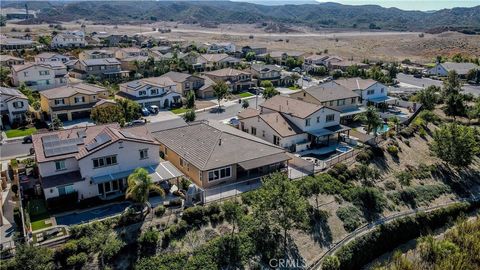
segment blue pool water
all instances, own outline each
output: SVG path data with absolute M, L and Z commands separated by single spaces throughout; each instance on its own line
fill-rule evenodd
M 351 148 L 352 147 L 344 146 L 339 146 L 338 148 L 337 146 L 337 151 L 342 152 L 344 153 L 349 151 Z
M 72 213 L 61 216 L 56 217 L 57 224 L 62 225 L 72 225 L 89 222 L 96 219 L 100 219 L 122 213 L 127 207 L 132 204 L 128 202 L 122 202 L 122 203 L 104 206 L 105 207 L 96 208 L 91 210 L 87 210 L 82 212 Z
M 382 134 L 387 132 L 390 128 L 388 125 L 389 124 L 383 124 L 383 126 L 378 128 L 377 129 L 377 133 Z

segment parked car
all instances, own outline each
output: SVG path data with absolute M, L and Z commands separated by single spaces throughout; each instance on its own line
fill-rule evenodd
M 424 76 L 420 73 L 414 73 L 413 77 L 417 78 L 421 78 Z
M 304 75 L 303 80 L 307 81 L 311 81 L 312 80 L 311 77 L 305 76 Z
M 301 73 L 301 71 L 302 71 L 300 67 L 295 67 L 297 68 L 293 68 L 292 71 L 293 72 Z
M 148 107 L 149 112 L 153 114 L 157 114 L 159 111 L 159 107 L 155 105 L 152 105 Z
M 26 143 L 32 143 L 32 136 L 31 135 L 27 135 L 29 136 L 25 136 L 23 139 L 23 142 Z
M 229 124 L 235 127 L 238 127 L 240 123 L 240 121 L 236 118 L 232 118 L 229 120 Z
M 150 111 L 146 108 L 144 106 L 141 110 L 142 115 L 145 116 L 149 116 L 150 115 Z
M 127 125 L 130 126 L 136 126 L 143 125 L 147 122 L 145 120 L 141 119 L 136 119 L 138 120 L 134 120 Z

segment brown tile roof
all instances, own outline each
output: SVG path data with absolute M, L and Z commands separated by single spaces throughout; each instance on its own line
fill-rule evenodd
M 191 74 L 178 72 L 171 71 L 169 72 L 164 74 L 160 77 L 167 77 L 171 79 L 172 81 L 181 83 L 182 82 L 186 81 L 188 78 L 192 77 L 201 78 L 197 76 Z
M 55 88 L 41 91 L 40 94 L 49 99 L 64 98 L 72 96 L 79 93 L 89 95 L 95 95 L 108 90 L 106 88 L 91 84 L 83 83 L 74 84 Z
M 243 119 L 252 117 L 257 116 L 260 114 L 260 111 L 252 108 L 248 108 L 242 111 L 237 115 L 239 119 Z
M 81 159 L 120 140 L 132 141 L 150 144 L 158 144 L 148 131 L 145 126 L 140 126 L 128 128 L 120 128 L 118 124 L 107 124 L 105 125 L 90 126 L 36 134 L 32 135 L 33 149 L 34 147 L 36 160 L 40 163 L 45 162 L 70 158 Z M 44 144 L 48 138 L 56 142 L 64 142 L 68 140 L 80 139 L 80 143 L 76 144 L 73 150 L 64 154 L 52 155 L 47 154 Z M 110 140 L 105 140 L 102 145 L 99 138 L 105 136 Z M 94 147 L 95 143 L 98 146 Z
M 343 86 L 335 83 L 336 82 L 327 82 L 316 86 L 312 86 L 306 89 L 302 90 L 309 94 L 319 101 L 319 102 L 323 102 L 342 99 L 346 99 L 350 98 L 359 97 L 359 95 Z
M 251 74 L 251 73 L 244 71 L 231 68 L 223 68 L 225 69 L 214 70 L 216 71 L 205 72 L 206 75 L 210 75 L 214 76 L 223 77 L 236 76 L 244 74 L 245 75 Z
M 260 107 L 268 109 L 286 114 L 289 114 L 295 117 L 301 118 L 305 118 L 309 116 L 324 107 L 319 105 L 318 105 L 287 97 L 283 96 L 277 95 L 265 101 Z
M 0 55 L 0 60 L 3 61 L 13 60 L 22 61 L 25 59 L 9 55 Z
M 224 59 L 229 57 L 229 55 L 224 53 L 219 53 L 221 54 L 201 54 L 200 56 L 206 60 L 208 62 L 219 62 Z
M 280 135 L 280 136 L 285 137 L 291 136 L 304 133 L 304 132 L 293 123 L 285 117 L 280 113 L 276 112 L 271 113 L 261 114 L 259 117 L 268 125 Z
M 52 69 L 66 68 L 66 67 L 63 63 L 49 62 L 42 62 L 40 63 L 30 62 L 22 65 L 14 65 L 10 68 L 15 71 L 18 72 L 34 66 L 40 66 L 45 68 Z
M 349 78 L 345 79 L 340 79 L 333 81 L 336 83 L 350 90 L 363 90 L 368 88 L 378 82 L 376 81 L 371 79 L 353 78 Z
M 170 150 L 174 152 L 197 168 L 203 171 L 221 167 L 259 158 L 267 157 L 271 155 L 285 153 L 284 149 L 280 148 L 230 126 L 219 124 L 200 122 L 196 122 L 186 126 L 153 133 L 153 135 L 160 143 L 165 145 Z M 285 160 L 290 159 L 285 156 Z

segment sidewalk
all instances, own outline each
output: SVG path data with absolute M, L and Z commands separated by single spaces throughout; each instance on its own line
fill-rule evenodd
M 13 210 L 17 204 L 17 202 L 13 200 L 13 192 L 10 192 L 11 183 L 8 183 L 6 189 L 2 191 L 2 200 L 3 210 L 4 210 L 2 220 L 3 224 L 0 229 L 0 244 L 3 244 L 4 248 L 14 247 L 14 243 L 13 239 L 15 234 L 16 229 L 16 225 L 14 221 L 13 214 Z

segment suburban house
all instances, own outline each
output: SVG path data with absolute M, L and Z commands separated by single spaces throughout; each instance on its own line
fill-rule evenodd
M 257 79 L 258 83 L 260 83 L 263 81 L 267 81 L 265 80 L 271 81 L 274 86 L 278 86 L 283 85 L 281 78 L 282 78 L 282 73 L 283 69 L 279 66 L 273 65 L 255 64 L 251 64 L 250 71 L 255 79 Z
M 3 35 L 0 35 L 0 48 L 2 51 L 7 50 L 15 50 L 28 49 L 33 47 L 35 43 L 31 40 L 25 39 L 13 38 L 7 37 Z
M 71 60 L 70 57 L 61 54 L 46 52 L 42 52 L 44 53 L 39 54 L 34 57 L 35 58 L 35 62 L 39 63 L 42 62 L 60 62 L 65 64 L 67 62 Z
M 347 89 L 356 93 L 360 96 L 360 102 L 364 105 L 375 105 L 392 102 L 396 100 L 395 98 L 389 97 L 387 92 L 387 87 L 379 82 L 371 79 L 363 79 L 358 77 L 354 78 L 340 79 L 333 81 Z
M 231 91 L 235 91 L 248 90 L 256 85 L 256 81 L 252 81 L 252 73 L 248 72 L 231 68 L 226 68 L 218 70 L 203 73 L 208 77 L 214 81 L 225 81 L 231 90 Z
M 340 116 L 342 119 L 346 118 L 350 118 L 357 114 L 364 112 L 365 108 L 361 106 L 360 98 L 359 94 L 344 87 L 332 81 L 315 86 L 310 87 L 291 94 L 289 97 L 315 104 L 325 106 L 335 110 L 340 111 Z
M 81 31 L 65 31 L 67 32 L 59 33 L 52 38 L 51 45 L 52 48 L 67 48 L 84 47 L 86 44 L 85 38 L 85 34 Z
M 286 65 L 286 63 L 287 59 L 291 57 L 292 58 L 298 61 L 302 61 L 303 62 L 305 57 L 309 54 L 305 52 L 295 51 L 287 51 L 289 52 L 283 51 L 273 51 L 271 52 L 258 55 L 257 54 L 257 59 L 262 60 L 266 60 L 268 56 L 269 56 L 272 61 L 276 64 L 281 65 Z
M 243 56 L 246 56 L 247 53 L 252 52 L 256 55 L 266 54 L 267 52 L 267 48 L 263 46 L 249 45 L 247 46 L 242 47 L 241 51 L 242 51 Z
M 160 155 L 169 161 L 198 186 L 205 189 L 247 180 L 257 178 L 286 167 L 287 162 L 290 158 L 282 148 L 270 144 L 253 136 L 242 132 L 232 127 L 220 123 L 208 122 L 195 122 L 188 125 L 152 133 L 160 144 Z
M 121 64 L 117 59 L 113 58 L 101 58 L 97 59 L 92 59 L 80 60 L 76 61 L 70 74 L 75 78 L 80 79 L 85 79 L 91 76 L 98 77 L 104 79 L 117 79 L 129 76 L 129 71 L 122 71 Z
M 355 65 L 363 69 L 369 66 L 366 64 L 344 59 L 338 56 L 320 55 L 314 54 L 304 58 L 305 59 L 303 67 L 307 72 L 316 72 L 319 68 L 324 67 L 331 70 L 338 69 L 345 71 L 347 67 Z
M 20 86 L 23 82 L 27 86 L 33 90 L 41 90 L 53 88 L 65 85 L 68 83 L 68 75 L 66 66 L 60 62 L 56 62 L 34 63 L 30 62 L 22 65 L 16 65 L 12 66 L 11 70 L 12 82 L 14 86 Z
M 83 83 L 79 83 L 47 90 L 40 92 L 40 99 L 41 109 L 44 114 L 45 119 L 51 119 L 56 117 L 63 121 L 72 120 L 90 117 L 91 110 L 94 105 L 103 99 L 107 99 L 109 95 L 108 90 L 105 88 L 95 85 Z
M 239 113 L 238 117 L 240 121 L 240 129 L 243 131 L 293 152 L 301 151 L 312 148 L 320 148 L 341 141 L 343 135 L 341 134 L 346 132 L 348 137 L 350 128 L 340 125 L 340 112 L 334 109 L 324 106 L 296 99 L 283 96 L 276 96 L 269 99 L 260 105 L 260 110 L 248 109 Z
M 205 82 L 204 78 L 186 73 L 183 73 L 171 71 L 161 76 L 162 77 L 168 78 L 177 84 L 176 85 L 175 91 L 180 94 L 180 95 L 185 96 L 192 90 L 196 93 L 205 83 Z
M 0 66 L 9 67 L 10 67 L 14 65 L 23 65 L 25 62 L 23 58 L 16 57 L 9 55 L 0 55 Z
M 115 58 L 115 52 L 111 50 L 101 49 L 95 49 L 93 50 L 85 50 L 79 53 L 78 58 L 80 60 L 95 59 L 114 58 Z
M 181 101 L 181 95 L 176 91 L 177 83 L 167 77 L 156 77 L 146 78 L 125 83 L 119 85 L 119 91 L 116 95 L 120 98 L 124 98 L 132 100 L 138 103 L 143 107 L 147 107 L 152 105 L 156 105 L 160 108 L 168 108 L 177 104 Z
M 196 96 L 199 98 L 205 99 L 209 99 L 214 97 L 214 89 L 213 87 L 217 84 L 212 79 L 207 76 L 203 75 L 200 75 L 200 77 L 204 80 L 204 84 L 196 91 Z
M 135 70 L 138 68 L 135 64 L 140 62 L 144 62 L 148 60 L 148 52 L 145 50 L 139 48 L 131 47 L 129 48 L 121 48 L 115 51 L 115 57 L 120 61 L 122 69 L 127 70 Z
M 443 76 L 447 76 L 450 71 L 456 71 L 459 76 L 465 77 L 470 70 L 475 69 L 480 69 L 480 66 L 477 65 L 473 63 L 463 63 L 449 62 L 446 62 L 442 63 L 436 63 L 436 65 L 432 68 L 427 71 L 429 75 Z
M 64 196 L 75 196 L 79 200 L 96 197 L 103 199 L 110 199 L 124 195 L 125 191 L 128 186 L 127 177 L 137 168 L 145 168 L 155 183 L 172 180 L 183 175 L 171 163 L 161 160 L 158 155 L 159 143 L 153 138 L 144 126 L 128 128 L 121 128 L 116 124 L 111 124 L 69 129 L 32 135 L 33 145 L 42 187 L 47 202 L 52 198 Z
M 20 90 L 4 87 L 0 87 L 0 111 L 1 115 L 0 120 L 0 126 L 3 130 L 3 124 L 12 124 L 16 122 L 20 123 L 26 120 L 26 116 L 25 114 L 28 110 L 29 107 L 28 98 L 19 91 Z
M 218 54 L 202 54 L 198 56 L 192 64 L 194 70 L 198 71 L 211 70 L 228 67 L 233 67 L 239 64 L 240 60 L 234 57 L 228 55 L 224 53 Z
M 231 54 L 235 53 L 236 49 L 236 45 L 230 42 L 221 42 L 223 43 L 219 43 L 205 44 L 207 52 L 208 53 L 224 53 Z

